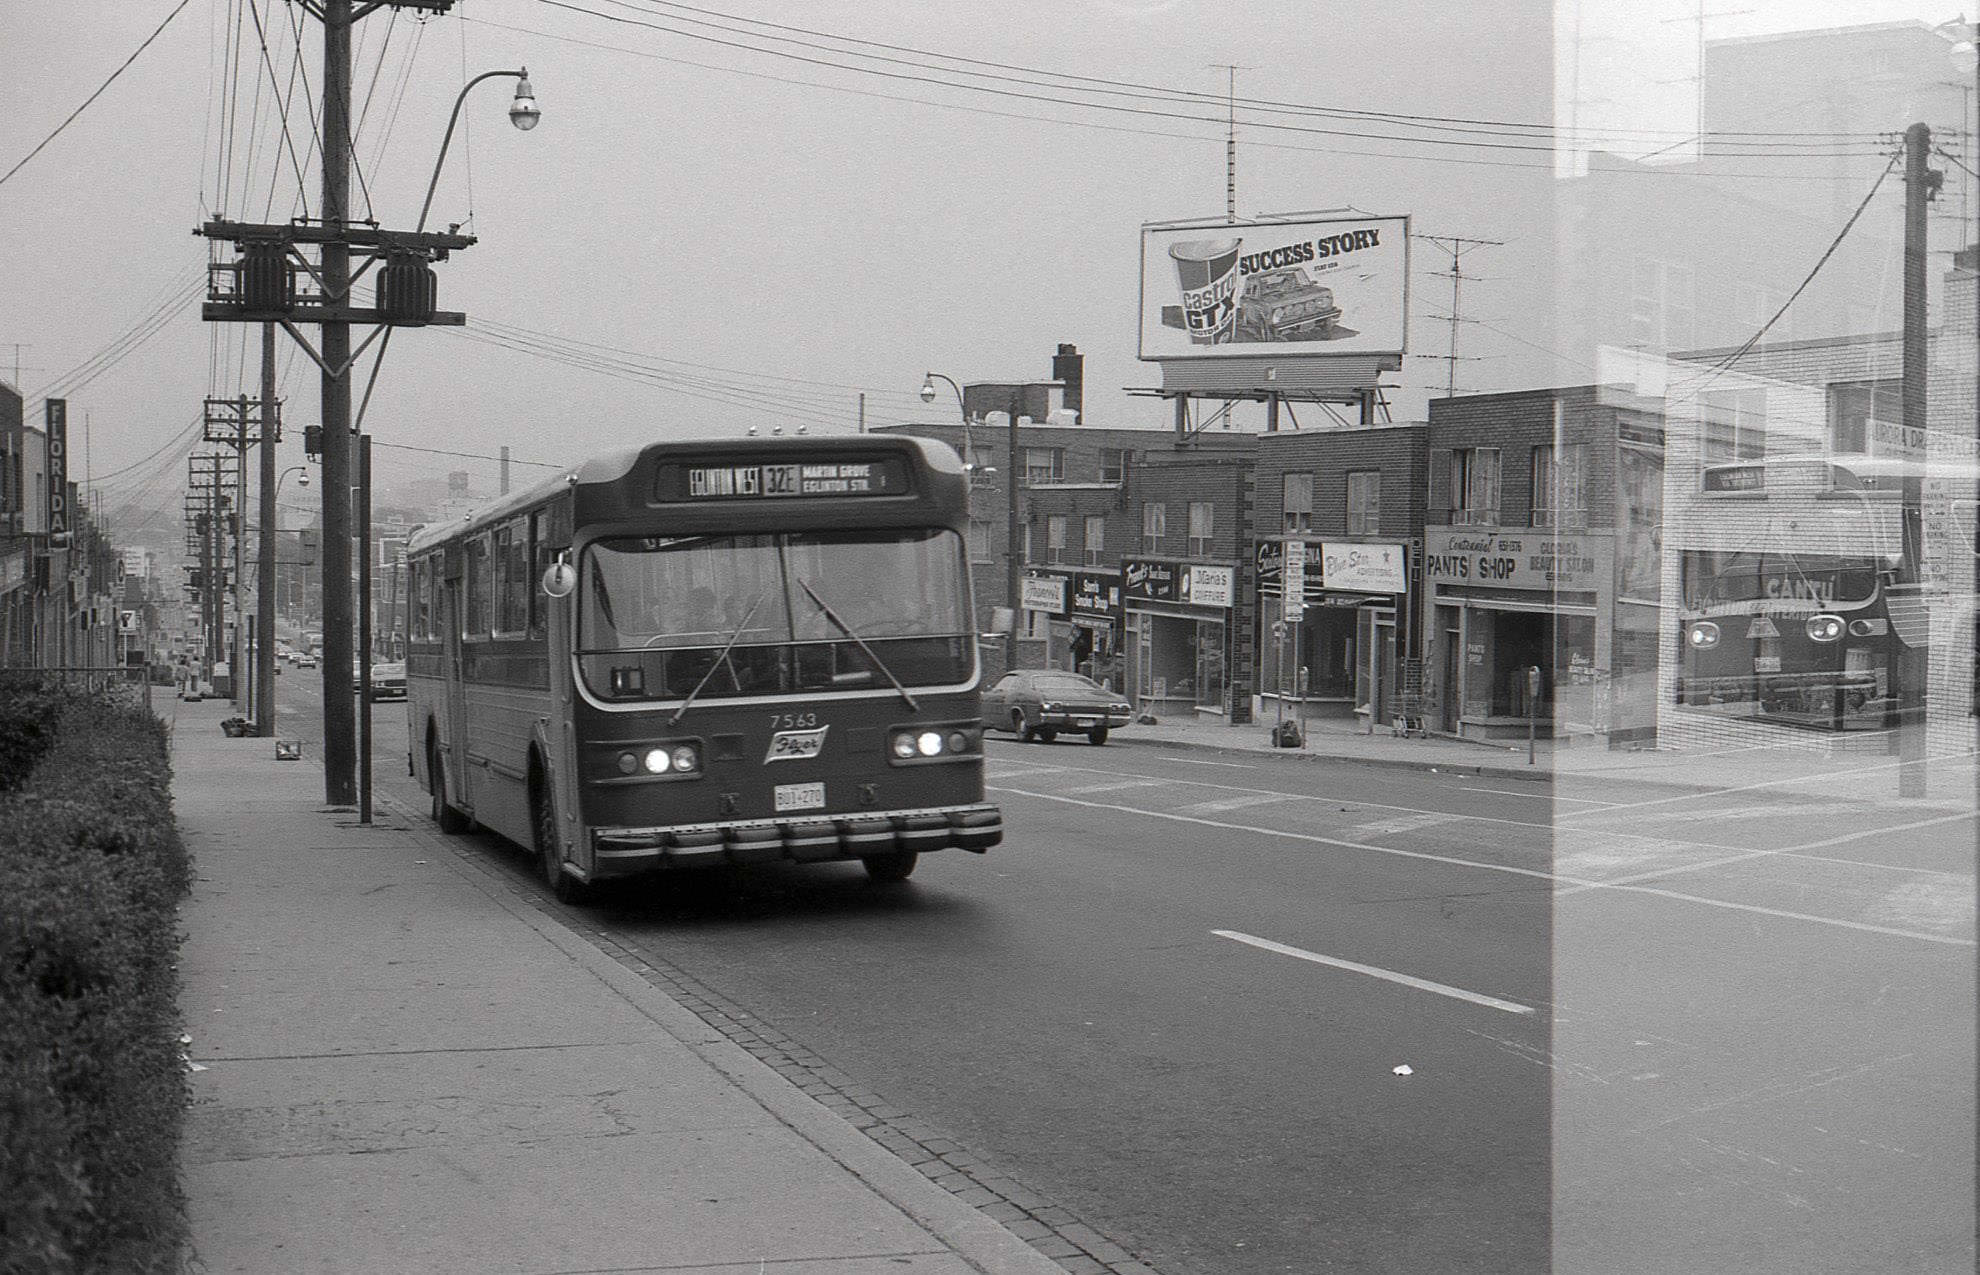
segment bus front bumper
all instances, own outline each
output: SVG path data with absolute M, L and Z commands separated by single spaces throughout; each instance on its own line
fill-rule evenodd
M 981 853 L 1002 841 L 1003 825 L 999 808 L 986 803 L 965 806 L 771 820 L 751 820 L 646 828 L 607 828 L 593 831 L 594 879 L 634 875 L 659 869 L 729 864 L 746 865 L 778 861 L 813 862 L 862 858 L 875 855 L 957 848 Z

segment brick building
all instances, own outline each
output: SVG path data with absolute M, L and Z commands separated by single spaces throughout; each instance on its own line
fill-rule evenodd
M 1353 429 L 1277 432 L 1259 440 L 1256 484 L 1258 509 L 1253 549 L 1258 578 L 1259 616 L 1254 637 L 1261 690 L 1269 709 L 1283 693 L 1295 715 L 1315 717 L 1373 713 L 1374 723 L 1420 716 L 1421 629 L 1421 538 L 1424 525 L 1428 428 L 1421 423 Z M 1286 611 L 1284 586 L 1286 553 L 1291 544 L 1301 545 L 1302 600 L 1296 620 Z
M 1632 400 L 1617 390 L 1585 386 L 1432 400 L 1428 430 L 1423 548 L 1424 706 L 1429 728 L 1471 737 L 1525 734 L 1531 716 L 1555 735 L 1608 739 L 1647 737 L 1654 728 L 1659 646 L 1664 443 L 1661 403 Z M 1540 669 L 1538 697 L 1529 692 L 1529 669 Z

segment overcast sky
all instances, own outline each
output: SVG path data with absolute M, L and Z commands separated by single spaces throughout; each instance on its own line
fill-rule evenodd
M 368 413 L 381 484 L 466 467 L 487 490 L 494 466 L 410 447 L 555 463 L 638 440 L 775 425 L 851 431 L 864 390 L 869 423 L 940 416 L 913 396 L 930 368 L 960 380 L 1045 378 L 1059 341 L 1084 350 L 1091 424 L 1161 426 L 1164 405 L 1122 391 L 1159 382 L 1159 368 L 1136 361 L 1140 225 L 1225 212 L 1224 65 L 1235 64 L 1239 98 L 1462 120 L 1547 124 L 1575 66 L 1587 121 L 1678 136 L 1693 118 L 1698 5 L 1692 0 L 1493 4 L 1009 0 L 996 4 L 710 0 L 695 9 L 653 0 L 470 0 L 426 23 L 382 9 L 360 24 L 355 61 L 361 215 L 412 228 L 456 91 L 478 71 L 528 65 L 544 120 L 531 134 L 508 127 L 509 81 L 475 89 L 444 170 L 430 224 L 463 223 L 481 242 L 438 266 L 441 308 L 467 311 L 470 329 L 397 333 Z M 276 221 L 319 209 L 320 175 L 312 163 L 299 184 L 273 101 L 282 85 L 297 158 L 307 161 L 321 66 L 315 22 L 280 0 L 191 0 L 95 102 L 0 187 L 0 378 L 23 385 L 33 421 L 51 387 L 71 400 L 73 475 L 103 478 L 105 506 L 127 518 L 176 507 L 203 398 L 256 392 L 259 328 L 201 323 L 197 307 L 208 247 L 190 231 L 209 215 Z M 1545 298 L 1553 158 L 1544 150 L 1388 141 L 1367 117 L 1263 116 L 1241 111 L 1237 189 L 1239 215 L 1346 206 L 1411 216 L 1416 233 L 1505 241 L 1471 256 L 1461 386 L 1486 391 L 1585 380 L 1586 368 L 1530 339 Z M 0 8 L 10 111 L 0 173 L 49 135 L 179 6 L 179 0 L 13 0 Z M 1827 25 L 1955 16 L 1872 0 L 1743 0 L 1740 13 L 1704 18 L 1712 38 Z M 1445 352 L 1443 263 L 1420 243 L 1412 263 L 1411 350 Z M 316 419 L 317 374 L 285 337 L 279 355 L 291 426 Z M 1446 364 L 1417 356 L 1394 379 L 1397 417 L 1415 418 Z M 1077 95 L 1064 75 L 1118 83 L 1110 96 Z M 1125 84 L 1204 94 L 1202 102 L 1158 99 Z M 592 344 L 606 368 L 572 365 L 576 342 Z M 293 69 L 299 23 L 307 90 Z M 561 348 L 554 361 L 507 347 Z

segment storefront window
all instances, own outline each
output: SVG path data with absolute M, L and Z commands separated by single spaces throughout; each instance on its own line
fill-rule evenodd
M 1218 621 L 1197 621 L 1195 628 L 1195 702 L 1200 707 L 1223 708 L 1225 694 L 1225 625 Z

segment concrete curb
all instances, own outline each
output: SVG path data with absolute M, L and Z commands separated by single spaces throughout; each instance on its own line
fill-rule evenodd
M 1327 762 L 1426 773 L 1453 774 L 1535 782 L 1550 782 L 1556 776 L 1551 767 L 1512 768 L 1470 764 L 1458 761 L 1420 761 L 1409 759 L 1312 751 L 1308 749 L 1261 749 L 1177 739 L 1153 738 L 1116 734 L 1108 742 L 1136 747 L 1213 752 L 1227 756 L 1240 756 L 1271 762 L 1315 764 Z
M 1599 770 L 1560 770 L 1549 764 L 1537 764 L 1532 767 L 1474 764 L 1453 760 L 1424 760 L 1295 749 L 1255 748 L 1195 740 L 1114 734 L 1108 744 L 1176 751 L 1200 751 L 1264 761 L 1313 764 L 1327 762 L 1428 774 L 1455 775 L 1534 783 L 1550 783 L 1556 780 L 1597 781 L 1611 779 L 1680 795 L 1710 795 L 1727 791 L 1744 791 L 1748 786 L 1686 780 L 1665 775 L 1641 775 L 1621 766 Z M 1783 774 L 1764 783 L 1782 785 L 1819 782 L 1827 773 L 1818 771 L 1799 775 Z M 1906 804 L 1918 808 L 1964 809 L 1961 803 L 1907 799 Z
M 375 803 L 406 821 L 412 838 L 429 847 L 459 875 L 595 977 L 801 1137 L 935 1236 L 973 1267 L 990 1275 L 1063 1275 L 1064 1268 L 989 1217 L 961 1201 L 858 1130 L 587 939 L 561 919 L 521 900 L 501 875 L 428 827 L 425 815 L 393 797 L 377 793 Z

